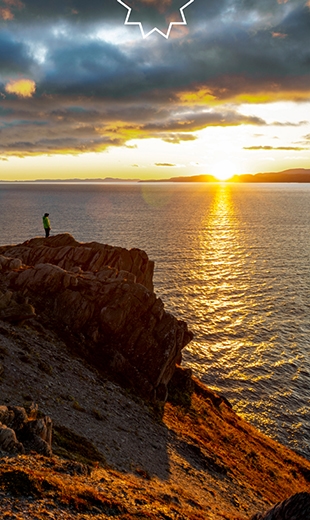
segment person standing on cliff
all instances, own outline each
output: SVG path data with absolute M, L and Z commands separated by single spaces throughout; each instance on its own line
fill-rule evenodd
M 43 217 L 43 225 L 45 232 L 45 236 L 46 238 L 50 236 L 49 235 L 51 227 L 49 217 L 49 213 L 45 213 Z

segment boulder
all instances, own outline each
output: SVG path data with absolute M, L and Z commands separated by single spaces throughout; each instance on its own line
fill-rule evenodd
M 3 294 L 0 290 L 0 319 L 6 321 L 14 323 L 19 323 L 32 318 L 35 316 L 35 310 L 33 306 L 28 303 L 27 299 L 20 302 L 15 301 L 13 291 L 7 291 Z
M 17 440 L 16 435 L 13 429 L 7 427 L 7 426 L 0 423 L 0 449 L 5 452 L 12 453 L 24 453 L 24 449 L 22 444 Z
M 306 492 L 302 492 L 296 494 L 280 503 L 276 504 L 274 507 L 267 512 L 262 514 L 257 514 L 252 517 L 251 520 L 310 520 L 310 493 Z
M 5 276 L 8 285 L 7 290 L 31 303 L 33 311 L 45 325 L 53 328 L 81 356 L 105 374 L 112 377 L 125 386 L 133 387 L 139 394 L 151 399 L 166 400 L 167 386 L 175 370 L 176 363 L 180 364 L 184 347 L 193 337 L 186 324 L 165 311 L 163 303 L 153 291 L 153 264 L 143 251 L 122 249 L 95 243 L 79 244 L 70 235 L 66 234 L 46 239 L 33 239 L 21 245 L 0 248 L 0 252 L 6 259 L 0 272 L 0 277 Z M 23 261 L 19 268 L 12 261 L 8 254 Z
M 4 452 L 15 454 L 16 453 L 27 453 L 33 451 L 49 457 L 52 453 L 52 420 L 47 416 L 37 419 L 38 408 L 31 411 L 29 416 L 23 407 L 15 406 L 6 406 L 2 405 L 0 408 L 0 450 Z

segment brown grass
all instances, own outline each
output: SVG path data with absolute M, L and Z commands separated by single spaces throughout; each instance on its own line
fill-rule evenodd
M 262 434 L 239 417 L 223 402 L 216 406 L 212 401 L 194 393 L 189 407 L 174 406 L 167 402 L 163 420 L 168 427 L 181 437 L 205 450 L 213 459 L 215 464 L 219 465 L 237 483 L 255 494 L 263 497 L 267 502 L 274 503 L 283 499 L 295 493 L 303 491 L 310 491 L 310 462 L 299 456 L 285 447 Z

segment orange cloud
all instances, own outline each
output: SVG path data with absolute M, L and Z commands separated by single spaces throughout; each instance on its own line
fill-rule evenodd
M 2 0 L 5 5 L 9 7 L 6 7 L 0 8 L 0 19 L 7 20 L 13 20 L 14 18 L 14 14 L 11 9 L 12 7 L 17 9 L 20 10 L 24 8 L 24 4 L 19 0 Z
M 29 79 L 21 79 L 17 80 L 12 80 L 6 84 L 5 89 L 6 93 L 14 94 L 20 97 L 26 98 L 31 97 L 34 95 L 36 89 L 36 85 L 34 81 Z
M 276 38 L 280 38 L 283 39 L 287 37 L 287 34 L 278 32 L 272 32 L 272 37 Z
M 5 8 L 1 8 L 0 11 L 0 18 L 4 20 L 13 20 L 14 18 L 14 14 L 9 10 L 11 9 Z
M 308 101 L 310 96 L 309 79 L 309 75 L 278 78 L 266 77 L 258 81 L 254 78 L 250 78 L 240 75 L 219 77 L 207 85 L 195 85 L 189 91 L 185 91 L 174 94 L 183 105 L 196 105 L 219 106 L 228 102 L 253 104 L 274 102 L 279 101 Z

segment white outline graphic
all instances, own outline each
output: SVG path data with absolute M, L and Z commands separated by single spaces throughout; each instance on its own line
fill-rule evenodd
M 153 32 L 157 32 L 165 38 L 168 39 L 170 35 L 171 30 L 173 25 L 187 25 L 187 22 L 185 16 L 183 12 L 185 8 L 189 5 L 195 1 L 193 0 L 189 0 L 183 7 L 179 9 L 182 18 L 182 22 L 170 22 L 167 33 L 166 34 L 161 31 L 156 27 L 147 33 L 144 32 L 143 26 L 141 22 L 132 22 L 128 21 L 130 17 L 132 9 L 126 3 L 121 0 L 117 0 L 118 4 L 119 3 L 128 10 L 124 25 L 138 25 L 140 28 L 141 33 L 143 38 L 145 38 L 152 34 Z

